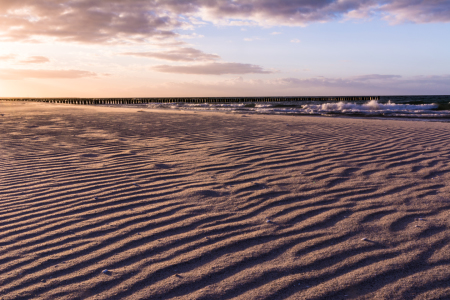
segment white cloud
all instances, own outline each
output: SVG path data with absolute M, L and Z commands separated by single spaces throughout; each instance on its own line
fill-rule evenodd
M 189 35 L 180 35 L 179 38 L 184 39 L 189 39 L 204 38 L 204 35 L 202 35 L 195 33 L 193 33 Z
M 261 38 L 257 37 L 252 37 L 250 38 L 245 38 L 243 39 L 244 41 L 249 42 L 255 41 L 262 40 Z

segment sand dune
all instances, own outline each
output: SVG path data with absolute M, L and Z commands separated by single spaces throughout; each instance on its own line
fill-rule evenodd
M 247 115 L 161 111 L 132 108 L 114 108 L 2 102 L 0 107 L 0 206 L 0 299 L 450 299 L 450 124 L 383 120 Z

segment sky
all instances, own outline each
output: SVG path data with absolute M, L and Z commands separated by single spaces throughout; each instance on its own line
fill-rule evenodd
M 390 95 L 450 95 L 450 0 L 192 0 L 0 0 L 0 97 L 173 97 L 304 96 Z

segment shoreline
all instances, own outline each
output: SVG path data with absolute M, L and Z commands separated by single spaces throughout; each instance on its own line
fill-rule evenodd
M 436 118 L 424 119 L 404 117 L 397 117 L 357 116 L 332 114 L 328 115 L 302 114 L 272 114 L 260 113 L 244 112 L 222 111 L 191 110 L 189 109 L 172 109 L 140 107 L 136 103 L 136 106 L 118 105 L 117 106 L 111 105 L 100 105 L 92 106 L 65 104 L 55 104 L 35 102 L 11 102 L 0 99 L 0 103 L 14 103 L 18 105 L 33 104 L 40 106 L 59 108 L 69 107 L 72 108 L 88 109 L 92 108 L 101 109 L 112 109 L 117 111 L 121 110 L 131 112 L 136 112 L 137 109 L 143 112 L 168 113 L 193 114 L 220 114 L 241 116 L 243 115 L 255 117 L 260 116 L 270 117 L 275 116 L 286 119 L 289 117 L 298 118 L 312 118 L 333 119 L 368 120 L 387 121 L 422 122 L 431 123 L 450 124 L 450 121 L 442 121 L 442 118 Z

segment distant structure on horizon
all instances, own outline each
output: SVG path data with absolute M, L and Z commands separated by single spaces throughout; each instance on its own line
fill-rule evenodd
M 53 103 L 73 104 L 84 105 L 106 105 L 135 104 L 158 103 L 178 103 L 182 102 L 187 103 L 218 103 L 241 102 L 273 102 L 296 101 L 362 101 L 379 100 L 381 96 L 357 96 L 323 97 L 297 97 L 294 96 L 290 97 L 186 97 L 178 98 L 174 97 L 158 98 L 5 98 L 1 100 L 16 101 L 27 101 Z

